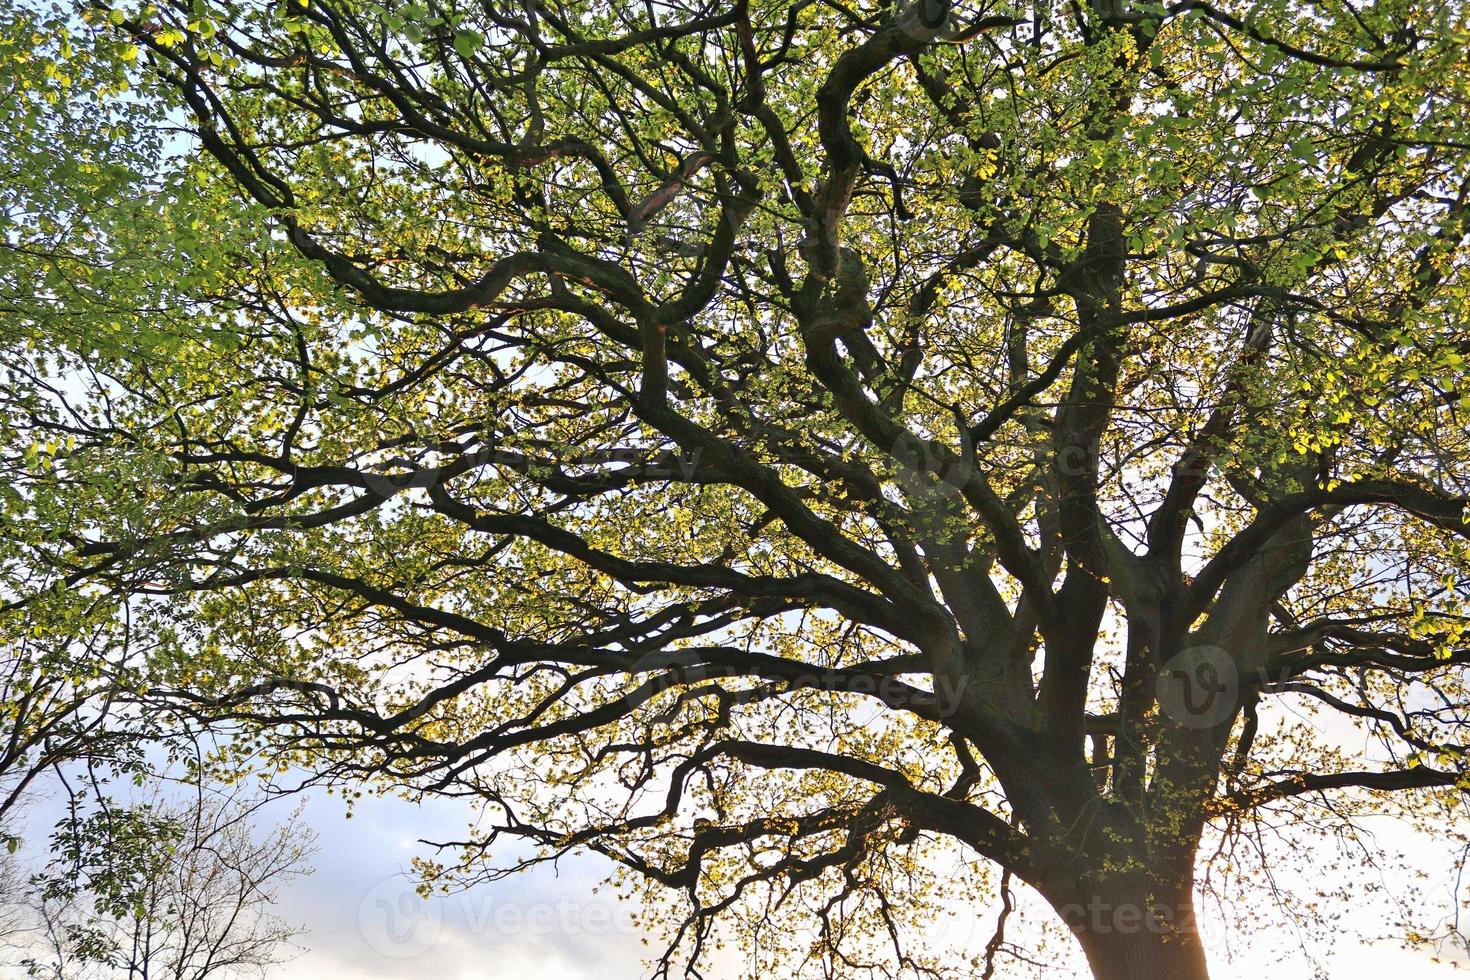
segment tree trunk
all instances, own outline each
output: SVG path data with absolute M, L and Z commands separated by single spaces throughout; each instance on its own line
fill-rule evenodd
M 1086 955 L 1094 980 L 1210 980 L 1204 952 L 1194 917 L 1190 887 L 1161 896 L 1162 889 L 1145 887 L 1135 880 L 1114 888 L 1103 888 L 1098 893 L 1063 904 L 1054 902 L 1055 908 L 1078 939 Z
M 1094 980 L 1208 980 L 1208 972 L 1202 947 L 1196 934 L 1182 934 L 1152 930 L 1145 926 L 1134 932 L 1086 932 L 1079 934 Z

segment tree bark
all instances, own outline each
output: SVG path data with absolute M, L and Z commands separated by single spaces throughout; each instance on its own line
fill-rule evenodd
M 1079 934 L 1094 980 L 1210 980 L 1203 950 L 1196 934 L 1154 930 L 1145 925 L 1133 933 L 1115 929 L 1109 932 L 1084 932 Z
M 1081 943 L 1095 980 L 1210 980 L 1189 891 L 1162 896 L 1151 890 L 1127 887 L 1102 890 L 1086 899 L 1056 908 Z
M 1177 892 L 1139 886 L 1139 882 L 1130 882 L 1135 887 L 1101 888 L 1094 894 L 1064 903 L 1052 903 L 1082 945 L 1094 980 L 1210 980 L 1201 938 L 1195 921 L 1190 888 Z

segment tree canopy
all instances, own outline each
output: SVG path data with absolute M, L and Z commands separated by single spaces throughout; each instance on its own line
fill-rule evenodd
M 1464 813 L 1470 456 L 1465 359 L 1470 353 L 1470 8 L 1421 0 L 1024 3 L 525 0 L 515 4 L 320 0 L 92 2 L 71 17 L 96 62 L 132 84 L 72 94 L 23 70 L 81 121 L 112 103 L 155 141 L 129 219 L 97 223 L 82 205 L 48 204 L 96 261 L 7 223 L 5 322 L 8 620 L 70 638 L 81 610 L 145 625 L 145 663 L 124 687 L 131 704 L 235 734 L 239 765 L 299 766 L 353 795 L 369 787 L 482 800 L 486 823 L 424 869 L 430 884 L 483 879 L 580 850 L 610 857 L 668 932 L 663 972 L 696 971 L 722 934 L 760 950 L 751 969 L 810 976 L 992 975 L 1004 936 L 949 963 L 905 932 L 948 901 L 980 907 L 1024 882 L 1074 930 L 1097 980 L 1203 980 L 1208 970 L 1192 911 L 1202 870 L 1248 881 L 1239 839 L 1292 823 L 1350 837 L 1358 816 L 1394 812 L 1449 833 Z M 33 195 L 70 178 L 25 164 Z

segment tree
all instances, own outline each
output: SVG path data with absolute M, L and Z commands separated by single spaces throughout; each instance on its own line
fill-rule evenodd
M 1467 437 L 1467 26 L 1463 4 L 1201 1 L 1032 5 L 526 2 L 521 5 L 96 1 L 85 9 L 93 30 L 136 47 L 137 74 L 203 151 L 187 168 L 200 198 L 254 234 L 249 249 L 195 242 L 200 261 L 236 269 L 165 362 L 108 351 L 14 422 L 19 438 L 71 434 L 44 469 L 9 461 L 20 484 L 63 495 L 84 518 L 26 553 L 65 582 L 167 601 L 181 640 L 152 664 L 150 697 L 336 781 L 483 799 L 488 821 L 430 880 L 490 878 L 507 838 L 536 845 L 532 863 L 595 850 L 683 904 L 660 969 L 696 969 L 721 922 L 789 974 L 862 975 L 951 970 L 902 937 L 955 887 L 972 903 L 1021 881 L 1073 928 L 1097 980 L 1202 980 L 1208 969 L 1192 916 L 1201 867 L 1244 875 L 1228 841 L 1292 821 L 1352 836 L 1357 816 L 1392 811 L 1446 830 L 1464 808 Z M 979 862 L 974 876 L 946 883 L 931 862 L 946 847 Z M 1000 937 L 959 971 L 992 973 Z
M 28 958 L 29 975 L 71 980 L 80 977 L 165 978 L 169 980 L 203 980 L 210 977 L 260 975 L 284 959 L 300 929 L 271 912 L 281 886 L 307 871 L 305 863 L 314 848 L 314 834 L 301 822 L 299 809 L 284 823 L 261 833 L 253 818 L 263 801 L 196 790 L 192 798 L 170 799 L 158 791 L 128 806 L 100 796 L 91 813 L 74 812 L 56 828 L 51 866 L 35 879 L 34 901 L 44 952 Z
M 15 953 L 21 948 L 21 944 L 30 924 L 25 909 L 27 889 L 24 870 L 17 854 L 6 849 L 0 851 L 0 964 L 12 965 Z
M 39 776 L 71 764 L 103 766 L 119 771 L 140 769 L 147 728 L 118 704 L 126 691 L 126 659 L 121 671 L 113 672 L 119 661 L 108 656 L 115 651 L 67 642 L 55 645 L 40 639 L 24 638 L 5 648 L 5 656 L 0 661 L 0 704 L 6 705 L 8 734 L 0 745 L 0 820 L 19 808 Z M 0 832 L 0 843 L 12 849 L 19 845 L 19 837 Z M 89 665 L 81 658 L 96 657 Z
M 137 476 L 137 458 L 110 484 L 100 463 L 88 474 L 91 502 L 45 478 L 54 456 L 73 452 L 78 432 L 63 414 L 51 417 L 47 432 L 25 428 L 23 420 L 65 402 L 69 373 L 103 354 L 162 371 L 188 324 L 190 310 L 215 292 L 226 257 L 202 262 L 186 251 L 204 226 L 222 241 L 230 228 L 227 216 L 206 210 L 166 140 L 163 103 L 128 82 L 133 56 L 125 39 L 84 32 L 72 8 L 24 1 L 0 5 L 0 219 L 0 344 L 7 382 L 0 396 L 0 437 L 7 450 L 7 480 L 0 487 L 0 621 L 0 824 L 44 772 L 75 764 L 139 773 L 143 743 L 168 734 L 134 704 L 143 662 L 178 646 L 172 626 L 122 589 L 107 589 L 54 574 L 55 567 L 34 560 L 38 548 L 78 531 L 91 511 Z M 19 843 L 0 831 L 0 845 Z

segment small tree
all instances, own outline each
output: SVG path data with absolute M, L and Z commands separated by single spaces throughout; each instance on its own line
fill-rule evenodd
M 18 853 L 7 848 L 0 848 L 0 968 L 17 966 L 24 953 L 33 925 L 31 911 L 32 890 L 29 886 L 26 870 Z
M 187 800 L 168 800 L 159 795 L 124 807 L 102 798 L 86 816 L 75 812 L 60 824 L 53 840 L 51 866 L 35 879 L 34 906 L 41 924 L 39 937 L 49 953 L 30 958 L 31 975 L 67 980 L 77 977 L 116 977 L 182 980 L 260 975 L 289 955 L 291 941 L 301 930 L 271 912 L 281 886 L 304 873 L 315 835 L 301 823 L 299 809 L 283 824 L 262 830 L 252 819 L 260 803 L 199 793 Z

